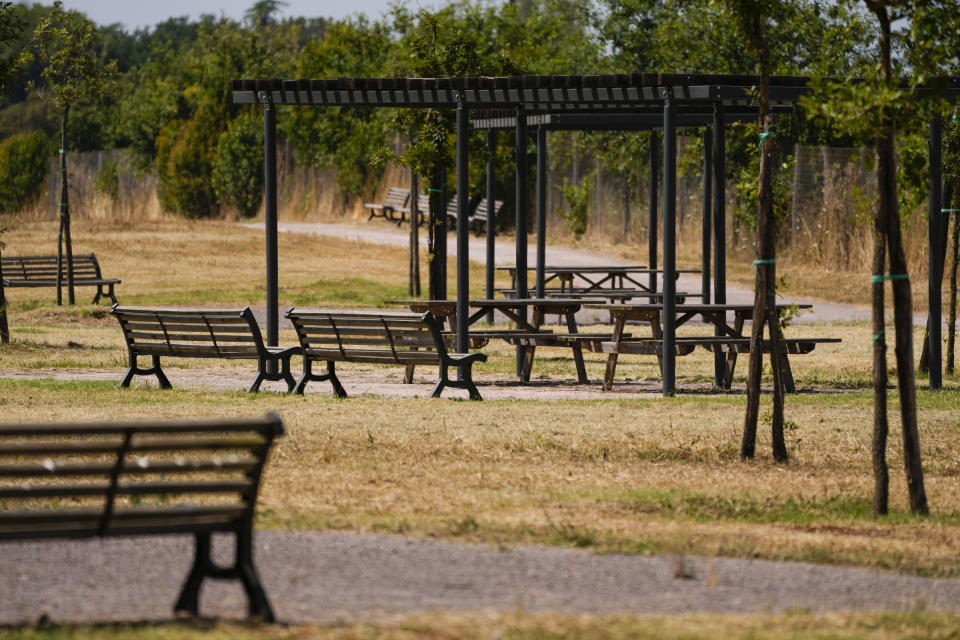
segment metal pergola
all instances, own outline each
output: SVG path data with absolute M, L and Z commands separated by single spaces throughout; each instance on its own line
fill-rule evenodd
M 675 326 L 677 127 L 705 126 L 713 140 L 703 162 L 707 175 L 712 175 L 711 193 L 725 193 L 725 129 L 727 122 L 755 116 L 758 75 L 633 73 L 612 75 L 421 78 L 249 79 L 232 81 L 233 103 L 262 105 L 265 117 L 265 192 L 267 279 L 267 344 L 278 345 L 277 243 L 276 105 L 456 109 L 457 229 L 457 351 L 467 352 L 469 344 L 467 329 L 469 289 L 468 201 L 468 111 L 473 110 L 510 110 L 501 127 L 506 129 L 511 118 L 516 134 L 517 296 L 527 296 L 527 171 L 526 144 L 531 116 L 539 129 L 538 146 L 549 125 L 555 128 L 663 129 L 663 395 L 674 395 L 676 383 Z M 933 273 L 942 272 L 945 247 L 941 208 L 941 127 L 938 117 L 930 125 L 930 195 L 929 199 L 930 247 L 930 386 L 938 389 L 942 384 L 940 285 Z M 725 198 L 712 198 L 714 259 L 713 303 L 725 303 Z M 809 91 L 806 77 L 774 76 L 770 78 L 769 100 L 774 111 L 790 110 L 800 96 Z M 951 78 L 946 94 L 960 95 L 960 83 Z M 651 227 L 651 256 L 655 259 L 656 231 Z M 704 241 L 705 256 L 709 254 L 709 238 Z M 543 265 L 543 254 L 538 246 L 539 267 Z M 710 204 L 704 188 L 705 213 Z M 540 244 L 545 234 L 538 233 Z

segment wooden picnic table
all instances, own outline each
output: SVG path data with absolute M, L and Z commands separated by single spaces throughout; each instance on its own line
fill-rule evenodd
M 470 312 L 467 323 L 470 339 L 502 339 L 521 348 L 523 359 L 520 374 L 522 380 L 529 381 L 534 353 L 537 346 L 562 347 L 572 349 L 579 383 L 587 383 L 587 378 L 580 342 L 561 341 L 561 336 L 550 331 L 541 329 L 547 314 L 563 316 L 569 335 L 578 334 L 575 315 L 584 304 L 584 300 L 557 298 L 505 298 L 469 300 L 468 305 Z M 407 306 L 413 311 L 422 313 L 429 311 L 434 317 L 447 322 L 450 332 L 456 331 L 456 300 L 409 300 L 389 300 L 384 303 Z M 493 311 L 503 313 L 518 329 L 505 331 L 489 330 L 474 331 L 469 328 Z M 526 310 L 532 310 L 532 317 L 527 318 Z
M 545 284 L 555 280 L 559 282 L 561 291 L 574 290 L 573 282 L 576 277 L 587 283 L 581 290 L 637 288 L 642 291 L 651 292 L 651 287 L 639 280 L 639 276 L 664 273 L 662 269 L 652 269 L 642 265 L 618 266 L 620 265 L 603 266 L 548 265 L 544 267 Z M 516 266 L 503 266 L 496 269 L 508 271 L 511 277 L 511 288 L 516 289 Z M 680 269 L 676 270 L 677 277 L 681 273 L 700 273 L 700 270 L 689 270 Z M 528 267 L 528 271 L 535 272 L 537 267 Z
M 711 351 L 727 353 L 726 368 L 721 386 L 729 389 L 738 353 L 749 350 L 750 336 L 744 334 L 743 328 L 747 319 L 752 318 L 753 304 L 694 304 L 676 304 L 676 327 L 680 326 L 698 316 L 718 329 L 719 336 L 708 338 L 678 339 L 678 343 L 685 342 L 702 346 Z M 661 316 L 663 312 L 663 304 L 584 304 L 586 308 L 608 310 L 614 320 L 613 340 L 597 345 L 609 354 L 604 386 L 608 391 L 611 387 L 619 353 L 651 353 L 651 342 L 662 340 Z M 652 339 L 641 339 L 623 340 L 624 326 L 630 321 L 648 323 L 651 329 Z M 839 340 L 827 338 L 794 340 L 790 344 L 796 353 L 807 353 L 818 342 L 834 342 Z M 782 354 L 787 390 L 793 392 L 795 387 L 786 352 Z M 777 305 L 778 315 L 788 308 L 805 309 L 813 308 L 810 304 L 792 305 Z M 730 312 L 734 317 L 731 325 L 726 318 Z M 662 352 L 657 350 L 658 359 L 662 365 Z

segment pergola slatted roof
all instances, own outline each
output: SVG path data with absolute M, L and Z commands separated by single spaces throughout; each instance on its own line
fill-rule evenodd
M 234 103 L 257 104 L 267 97 L 275 104 L 337 106 L 456 108 L 461 96 L 468 108 L 524 105 L 531 110 L 552 112 L 593 106 L 604 109 L 630 109 L 642 104 L 655 105 L 670 97 L 679 104 L 686 102 L 720 102 L 729 106 L 755 104 L 760 78 L 756 75 L 631 73 L 632 74 L 435 78 L 374 78 L 344 77 L 333 79 L 242 79 L 232 81 Z M 771 76 L 770 81 L 771 104 L 790 104 L 808 90 L 809 78 L 800 76 Z M 960 78 L 942 78 L 929 85 L 953 93 L 960 91 Z
M 704 265 L 709 265 L 710 238 L 707 229 L 713 211 L 714 277 L 714 302 L 725 303 L 724 197 L 711 198 L 710 192 L 725 193 L 725 123 L 756 119 L 759 75 L 634 73 L 627 74 L 488 77 L 418 78 L 239 79 L 231 81 L 233 103 L 261 105 L 264 109 L 265 187 L 267 242 L 267 306 L 277 309 L 276 176 L 276 105 L 328 107 L 433 108 L 457 111 L 457 194 L 467 194 L 468 111 L 474 111 L 474 128 L 488 128 L 488 145 L 495 129 L 516 129 L 517 219 L 517 292 L 526 297 L 527 130 L 536 128 L 538 135 L 538 170 L 541 174 L 547 129 L 616 130 L 663 129 L 663 302 L 663 394 L 673 394 L 675 378 L 674 340 L 676 208 L 676 136 L 678 127 L 705 127 L 704 182 Z M 939 115 L 930 122 L 930 273 L 941 267 L 944 250 L 940 196 L 942 135 Z M 467 198 L 458 198 L 457 350 L 467 351 Z M 789 112 L 801 96 L 812 91 L 809 78 L 801 76 L 770 76 L 768 85 L 772 112 Z M 940 387 L 940 289 L 931 277 L 929 285 L 930 303 L 931 388 Z M 934 78 L 916 91 L 933 92 L 953 100 L 960 96 L 960 77 Z M 267 313 L 267 343 L 277 345 L 278 314 Z M 542 203 L 538 202 L 538 264 L 543 265 L 543 250 Z M 651 217 L 651 267 L 656 255 L 655 212 Z M 656 139 L 650 138 L 651 168 L 656 158 Z M 704 301 L 709 287 L 709 268 L 704 268 Z M 651 194 L 657 193 L 656 174 L 651 170 Z M 488 256 L 492 256 L 492 234 L 488 230 Z M 846 78 L 847 84 L 864 82 L 863 78 Z M 494 199 L 488 175 L 488 201 Z

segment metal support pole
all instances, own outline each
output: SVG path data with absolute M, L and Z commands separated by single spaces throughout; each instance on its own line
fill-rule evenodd
M 265 148 L 264 161 L 265 180 L 264 187 L 265 209 L 266 263 L 266 346 L 274 347 L 278 346 L 279 309 L 278 294 L 277 189 L 276 128 L 276 112 L 269 92 L 261 92 L 261 98 L 264 108 L 264 144 Z M 277 360 L 272 360 L 267 363 L 268 373 L 277 374 Z
M 462 92 L 458 97 L 456 116 L 456 149 L 457 217 L 456 232 L 457 252 L 456 345 L 458 353 L 467 353 L 469 349 L 468 320 L 469 312 L 469 234 L 468 224 L 469 207 L 468 124 L 467 120 L 468 112 Z
M 711 299 L 710 292 L 712 229 L 711 219 L 712 215 L 712 156 L 713 152 L 712 145 L 713 136 L 710 127 L 706 127 L 704 131 L 703 146 L 703 183 L 702 206 L 702 231 L 701 302 L 708 305 Z
M 516 110 L 515 152 L 516 156 L 516 245 L 515 265 L 516 269 L 516 297 L 521 298 L 528 298 L 527 283 L 527 225 L 528 191 L 527 134 L 526 115 L 524 107 L 520 105 Z M 517 345 L 516 354 L 517 375 L 521 376 L 523 364 L 524 349 L 521 345 Z M 526 322 L 526 307 L 521 307 L 518 311 L 518 316 Z
M 726 192 L 725 175 L 725 124 L 723 106 L 718 102 L 714 108 L 713 137 L 713 223 L 714 245 L 714 275 L 713 302 L 717 304 L 726 304 L 726 295 L 725 269 L 726 265 L 725 242 L 725 196 Z M 715 356 L 715 386 L 720 387 L 725 376 L 726 364 L 725 354 L 717 352 Z M 719 335 L 721 330 L 717 329 L 714 335 Z
M 447 169 L 441 166 L 439 170 L 440 183 L 437 187 L 440 192 L 439 224 L 435 235 L 436 255 L 434 259 L 438 260 L 438 281 L 437 285 L 439 298 L 443 300 L 448 299 L 447 290 L 448 275 L 447 271 L 448 261 L 447 240 L 449 225 L 447 214 L 447 203 L 448 199 L 447 182 Z
M 495 201 L 495 164 L 494 160 L 496 151 L 497 131 L 491 128 L 487 132 L 488 159 L 486 169 L 486 190 L 487 212 L 486 239 L 486 297 L 490 299 L 494 298 L 495 278 L 495 230 L 496 223 L 495 214 L 496 210 Z M 487 317 L 488 324 L 494 324 L 494 314 L 492 310 Z
M 656 131 L 651 131 L 649 143 L 649 241 L 648 267 L 651 271 L 649 275 L 649 287 L 651 291 L 657 291 L 657 276 L 655 270 L 657 266 L 657 251 L 658 233 L 657 226 L 659 182 L 658 178 L 659 154 L 658 135 Z
M 664 107 L 663 180 L 663 279 L 662 356 L 663 396 L 674 396 L 676 383 L 676 325 L 676 204 L 677 150 L 675 121 L 676 109 L 671 93 L 667 93 Z
M 545 297 L 545 255 L 546 233 L 546 182 L 547 166 L 546 128 L 538 125 L 537 132 L 537 171 L 536 196 L 537 200 L 536 219 L 537 248 L 536 285 L 536 297 L 541 298 Z
M 942 198 L 942 118 L 937 114 L 929 122 L 929 167 L 928 252 L 928 293 L 929 297 L 928 306 L 929 386 L 931 390 L 942 389 L 942 346 L 941 342 L 942 320 L 941 290 L 943 266 L 939 258 L 941 254 L 940 245 L 945 242 L 945 238 L 941 237 Z

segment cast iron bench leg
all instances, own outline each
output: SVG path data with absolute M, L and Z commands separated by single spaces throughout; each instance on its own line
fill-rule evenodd
M 236 568 L 248 599 L 248 612 L 251 617 L 258 617 L 264 622 L 271 623 L 275 622 L 275 616 L 266 594 L 253 563 L 252 550 L 252 529 L 247 529 L 237 534 L 236 549 Z
M 195 617 L 199 615 L 199 592 L 204 578 L 211 574 L 213 567 L 210 556 L 210 533 L 196 533 L 195 538 L 195 551 L 194 562 L 174 607 L 176 613 L 183 613 Z
M 304 371 L 299 381 L 294 388 L 293 393 L 299 395 L 303 395 L 305 386 L 308 381 L 325 381 L 329 380 L 333 388 L 335 395 L 339 398 L 346 398 L 347 394 L 336 375 L 334 361 L 327 361 L 326 365 L 327 369 L 327 374 L 312 374 L 312 360 L 308 355 L 304 354 Z
M 156 374 L 160 389 L 170 389 L 173 387 L 162 370 L 160 364 L 160 357 L 156 355 L 151 355 L 152 365 L 149 369 L 141 369 L 137 362 L 138 356 L 129 350 L 129 368 L 119 386 L 123 388 L 129 387 L 132 380 L 135 375 L 145 375 Z

